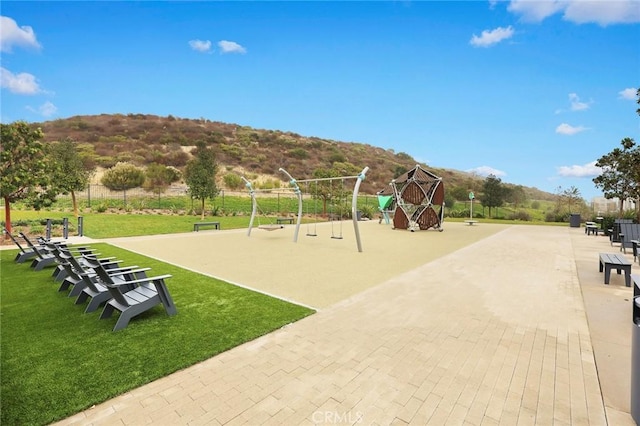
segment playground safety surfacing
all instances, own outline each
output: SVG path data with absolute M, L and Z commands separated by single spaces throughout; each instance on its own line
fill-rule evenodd
M 581 235 L 580 229 L 560 227 L 488 225 L 469 227 L 461 223 L 445 223 L 445 231 L 404 232 L 376 222 L 361 222 L 363 253 L 357 252 L 354 234 L 346 222 L 342 240 L 331 239 L 329 226 L 318 227 L 318 237 L 305 237 L 302 229 L 297 243 L 292 243 L 293 226 L 274 232 L 219 231 L 113 240 L 109 243 L 319 309 L 316 314 L 194 366 L 134 390 L 60 422 L 64 424 L 245 424 L 249 425 L 348 424 L 484 425 L 499 424 L 633 425 L 628 409 L 628 396 L 617 374 L 624 362 L 624 327 L 631 334 L 623 312 L 618 318 L 607 317 L 607 329 L 618 329 L 622 336 L 613 349 L 596 317 L 590 316 L 585 308 L 595 304 L 596 292 L 606 291 L 609 302 L 619 311 L 631 293 L 616 275 L 605 289 L 596 268 L 597 252 L 608 247 L 608 240 Z M 604 315 L 601 308 L 593 308 L 594 315 Z

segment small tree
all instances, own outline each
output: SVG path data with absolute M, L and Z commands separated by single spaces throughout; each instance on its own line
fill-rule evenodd
M 185 170 L 185 182 L 189 188 L 189 192 L 192 197 L 201 201 L 201 219 L 204 219 L 205 209 L 205 200 L 208 198 L 212 199 L 216 197 L 219 191 L 216 182 L 217 167 L 216 156 L 212 149 L 208 148 L 204 142 L 198 142 L 195 157 L 187 163 Z
M 179 170 L 174 167 L 162 165 L 163 164 L 152 163 L 147 167 L 145 175 L 145 180 L 143 184 L 143 187 L 146 191 L 151 192 L 157 195 L 159 200 L 162 193 L 166 191 L 170 184 L 179 180 L 181 175 Z
M 579 189 L 572 185 L 570 188 L 564 190 L 561 195 L 563 200 L 567 203 L 569 213 L 574 213 L 573 205 L 579 205 L 580 201 L 582 197 Z
M 631 198 L 638 199 L 640 196 L 640 146 L 636 146 L 634 140 L 630 138 L 625 138 L 621 141 L 622 149 L 616 148 L 611 152 L 603 156 L 597 160 L 596 165 L 602 168 L 602 173 L 593 179 L 595 186 L 603 190 L 605 198 L 609 199 L 617 197 L 620 201 L 619 217 L 622 217 L 623 211 L 624 200 Z
M 489 215 L 491 218 L 491 209 L 494 207 L 499 207 L 503 205 L 505 197 L 505 191 L 501 179 L 492 174 L 485 179 L 482 190 L 481 202 L 484 207 L 489 207 Z
M 524 204 L 527 198 L 526 192 L 523 186 L 517 185 L 510 189 L 507 199 L 508 201 L 513 203 L 515 208 L 517 208 L 523 204 Z
M 447 193 L 451 195 L 451 197 L 457 201 L 467 201 L 468 199 L 469 193 L 470 191 L 466 188 L 462 186 L 455 186 L 448 190 Z M 451 204 L 447 203 L 448 206 L 452 206 Z
M 51 148 L 52 159 L 55 163 L 55 175 L 53 180 L 58 191 L 63 194 L 70 194 L 72 198 L 73 211 L 75 217 L 79 217 L 76 196 L 75 192 L 84 190 L 87 186 L 93 171 L 85 168 L 83 161 L 78 151 L 75 143 L 70 139 L 66 139 L 53 144 Z
M 106 171 L 101 179 L 101 183 L 108 188 L 115 191 L 123 191 L 124 195 L 124 203 L 126 207 L 126 190 L 139 187 L 144 183 L 145 175 L 143 170 L 130 163 L 120 162 Z
M 5 227 L 11 233 L 11 203 L 21 200 L 31 201 L 37 207 L 41 206 L 44 200 L 53 200 L 55 193 L 51 189 L 51 173 L 52 167 L 47 158 L 47 146 L 40 142 L 44 135 L 41 129 L 33 129 L 25 122 L 20 121 L 10 124 L 0 124 L 0 137 L 1 141 L 0 150 L 0 193 L 4 201 L 5 209 Z
M 322 201 L 322 213 L 324 216 L 327 212 L 327 203 L 336 195 L 333 188 L 333 184 L 331 180 L 322 180 L 338 176 L 333 171 L 329 169 L 320 168 L 313 171 L 313 179 L 320 179 L 314 184 L 313 191 L 313 197 Z

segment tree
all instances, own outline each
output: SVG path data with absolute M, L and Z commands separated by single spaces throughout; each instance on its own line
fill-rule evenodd
M 467 201 L 469 196 L 470 191 L 466 188 L 462 186 L 455 186 L 450 189 L 447 193 L 451 195 L 455 200 L 460 201 Z M 447 205 L 452 206 L 448 202 Z
M 621 140 L 622 149 L 616 148 L 596 161 L 596 166 L 602 167 L 602 173 L 593 179 L 595 186 L 603 190 L 605 198 L 609 199 L 617 197 L 620 201 L 620 205 L 619 216 L 622 217 L 623 211 L 624 200 L 631 198 L 637 199 L 640 198 L 640 146 L 636 146 L 634 140 L 630 138 L 625 138 Z
M 75 143 L 70 138 L 65 140 L 52 144 L 51 149 L 52 159 L 56 166 L 53 180 L 58 191 L 63 194 L 70 194 L 72 198 L 73 211 L 76 218 L 79 216 L 75 191 L 83 191 L 87 187 L 91 175 L 94 171 L 86 169 Z
M 596 163 L 597 166 L 602 168 L 602 173 L 593 179 L 595 186 L 603 190 L 605 198 L 609 199 L 617 197 L 620 201 L 619 217 L 623 216 L 624 200 L 630 198 L 635 199 L 638 219 L 640 223 L 640 146 L 636 146 L 633 139 L 628 137 L 621 140 L 622 149 L 616 148 L 611 152 L 601 157 Z M 640 104 L 640 89 L 636 91 L 637 99 L 637 104 Z M 640 116 L 640 107 L 636 111 Z
M 513 203 L 515 208 L 517 208 L 525 202 L 527 198 L 526 192 L 523 186 L 519 185 L 515 185 L 517 186 L 512 187 L 507 195 L 507 200 L 512 203 Z
M 52 201 L 55 195 L 51 187 L 51 164 L 47 156 L 47 146 L 40 142 L 44 135 L 41 129 L 32 129 L 26 122 L 19 121 L 9 124 L 0 124 L 0 138 L 2 142 L 0 149 L 0 193 L 4 201 L 5 209 L 5 227 L 11 233 L 11 203 L 20 200 L 28 200 L 37 208 L 48 201 Z
M 205 201 L 208 197 L 212 199 L 217 196 L 219 191 L 216 183 L 217 165 L 216 156 L 212 149 L 208 148 L 204 142 L 198 142 L 195 157 L 188 162 L 185 169 L 185 182 L 189 188 L 189 192 L 192 197 L 201 201 L 201 219 L 204 219 L 205 209 Z
M 107 170 L 101 179 L 101 183 L 108 188 L 115 191 L 124 191 L 124 203 L 126 206 L 126 190 L 139 187 L 144 183 L 145 175 L 143 170 L 130 163 L 122 162 L 118 162 L 116 165 Z
M 574 213 L 573 206 L 574 204 L 578 204 L 582 198 L 580 191 L 574 186 L 569 187 L 571 188 L 566 189 L 561 192 L 561 197 L 567 204 L 569 213 Z
M 492 207 L 499 207 L 503 205 L 505 197 L 505 191 L 501 179 L 492 174 L 485 179 L 482 190 L 482 195 L 480 198 L 482 205 L 489 208 L 489 215 L 491 218 L 491 211 Z
M 173 167 L 155 163 L 152 163 L 147 167 L 145 175 L 145 180 L 142 187 L 147 191 L 156 194 L 159 198 L 162 193 L 166 191 L 170 184 L 179 180 L 181 175 L 179 170 Z
M 407 168 L 401 165 L 398 165 L 394 168 L 393 173 L 393 178 L 395 179 L 407 172 L 408 170 Z

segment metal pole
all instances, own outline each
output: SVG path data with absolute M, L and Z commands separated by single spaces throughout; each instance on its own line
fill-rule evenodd
M 250 236 L 253 225 L 253 222 L 256 214 L 257 208 L 257 202 L 256 200 L 254 191 L 251 184 L 246 178 L 242 177 L 241 177 L 249 191 L 251 197 L 252 205 L 252 211 L 250 219 L 249 227 L 247 232 L 247 236 Z
M 369 168 L 367 165 L 361 172 L 358 176 L 356 183 L 354 186 L 352 201 L 352 217 L 358 250 L 359 252 L 363 252 L 362 245 L 359 230 L 357 216 L 357 205 L 359 188 L 361 184 L 364 179 Z
M 51 238 L 51 232 L 52 224 L 52 220 L 48 218 L 47 220 L 46 218 L 46 233 L 45 238 L 48 240 L 52 239 Z
M 298 211 L 296 225 L 294 232 L 293 242 L 297 242 L 301 220 L 303 208 L 302 199 L 302 194 L 296 180 L 283 168 L 279 168 L 279 171 L 285 174 L 289 179 L 289 184 L 293 187 L 297 197 L 298 201 Z
M 64 218 L 63 219 L 63 235 L 64 239 L 68 239 L 68 218 L 66 217 Z
M 83 236 L 83 218 L 84 217 L 80 216 L 78 218 L 78 236 Z

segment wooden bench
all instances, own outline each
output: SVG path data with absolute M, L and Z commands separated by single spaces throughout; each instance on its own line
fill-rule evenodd
M 472 226 L 477 223 L 479 222 L 475 220 L 465 220 L 465 224 L 466 223 L 471 226 Z
M 276 223 L 279 224 L 285 224 L 283 223 L 293 224 L 294 219 L 290 217 L 279 217 L 276 219 Z
M 199 223 L 194 223 L 193 227 L 193 231 L 199 231 L 201 227 L 212 226 L 217 230 L 221 229 L 220 228 L 220 222 L 197 222 Z
M 618 254 L 604 253 L 599 253 L 599 272 L 604 272 L 604 283 L 609 284 L 610 280 L 611 270 L 615 268 L 619 276 L 623 270 L 625 273 L 625 285 L 630 288 L 631 284 L 631 269 L 632 263 L 623 256 Z

